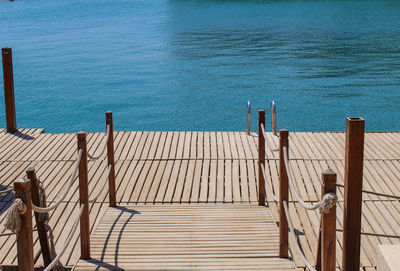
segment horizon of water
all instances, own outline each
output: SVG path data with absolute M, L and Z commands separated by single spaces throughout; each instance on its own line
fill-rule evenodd
M 44 128 L 48 132 L 104 131 L 105 111 L 113 110 L 115 130 L 194 131 L 245 131 L 247 100 L 252 102 L 252 130 L 256 131 L 257 109 L 265 108 L 268 123 L 270 101 L 275 100 L 277 104 L 278 129 L 285 128 L 291 131 L 344 131 L 346 117 L 363 116 L 368 131 L 400 131 L 400 1 L 297 1 L 173 0 L 117 0 L 113 1 L 41 0 L 34 1 L 18 0 L 12 2 L 0 0 L 0 46 L 13 48 L 15 95 L 18 128 Z M 4 94 L 0 90 L 0 126 L 5 127 Z

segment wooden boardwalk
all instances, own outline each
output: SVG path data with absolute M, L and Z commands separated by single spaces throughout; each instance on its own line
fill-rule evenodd
M 246 205 L 255 205 L 257 201 L 257 138 L 241 132 L 115 132 L 115 145 L 117 199 L 118 205 L 136 208 L 163 204 L 182 205 L 202 205 L 212 206 L 224 203 L 228 206 Z M 24 129 L 15 135 L 0 132 L 0 190 L 9 187 L 15 179 L 25 176 L 25 170 L 29 167 L 34 167 L 37 171 L 38 176 L 45 184 L 48 202 L 58 198 L 70 175 L 77 152 L 76 134 L 48 134 L 39 129 Z M 329 167 L 338 173 L 338 183 L 343 185 L 345 133 L 290 133 L 290 155 L 292 169 L 300 195 L 307 201 L 318 201 L 320 196 L 321 172 Z M 367 133 L 365 143 L 364 189 L 400 196 L 400 132 L 388 132 L 386 133 Z M 364 194 L 362 230 L 368 232 L 400 235 L 400 202 L 383 197 Z M 292 200 L 290 204 L 291 215 L 304 251 L 311 262 L 315 259 L 319 217 L 318 212 L 307 212 L 298 206 L 298 203 Z M 91 229 L 93 234 L 105 212 L 109 212 L 107 190 L 101 187 L 106 174 L 105 155 L 97 161 L 89 161 L 89 190 L 92 196 L 98 191 L 103 191 L 96 203 L 92 204 L 90 208 Z M 75 180 L 72 190 L 62 204 L 51 215 L 50 224 L 54 229 L 57 251 L 61 248 L 72 225 L 68 222 L 74 220 L 78 204 L 78 184 Z M 373 269 L 376 264 L 376 246 L 381 243 L 400 243 L 400 238 L 362 236 L 361 263 L 364 270 Z M 278 187 L 278 155 L 270 150 L 276 147 L 277 139 L 269 133 L 266 148 L 268 181 L 272 183 L 276 192 Z M 16 265 L 15 236 L 0 237 L 0 263 L 4 265 Z M 73 245 L 69 246 L 61 261 L 65 266 L 75 266 L 79 257 L 79 241 L 77 232 L 73 239 Z M 0 197 L 0 233 L 4 232 L 4 213 L 12 201 L 12 194 Z M 88 146 L 91 153 L 96 151 L 104 137 L 104 133 L 90 133 L 88 137 Z M 277 206 L 267 192 L 267 201 L 273 218 L 277 221 L 278 215 Z M 339 189 L 338 228 L 342 227 L 343 190 Z M 34 231 L 36 260 L 37 265 L 42 263 L 36 234 Z M 341 243 L 342 233 L 338 232 L 337 254 L 339 267 L 341 260 Z M 293 256 L 296 267 L 302 269 L 304 266 L 295 252 Z
M 277 258 L 279 238 L 277 227 L 267 207 L 243 205 L 175 205 L 123 206 L 108 209 L 91 237 L 92 260 L 80 260 L 74 270 L 210 270 L 294 270 L 294 263 L 287 259 L 281 259 Z

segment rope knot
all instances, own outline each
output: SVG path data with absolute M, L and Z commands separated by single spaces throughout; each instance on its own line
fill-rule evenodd
M 319 210 L 321 214 L 325 214 L 328 213 L 330 208 L 331 208 L 337 203 L 338 199 L 337 195 L 335 193 L 331 192 L 326 194 L 322 197 L 319 208 Z
M 26 214 L 27 208 L 26 206 L 20 198 L 16 198 L 13 203 L 7 211 L 5 224 L 4 225 L 6 229 L 10 230 L 15 233 L 19 231 L 21 227 L 21 220 L 20 215 Z

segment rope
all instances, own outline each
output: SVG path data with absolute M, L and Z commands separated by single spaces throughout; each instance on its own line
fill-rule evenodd
M 13 203 L 7 211 L 5 224 L 4 225 L 6 229 L 10 230 L 14 233 L 18 232 L 20 230 L 21 226 L 21 220 L 20 215 L 22 215 L 26 213 L 27 208 L 26 206 L 20 198 L 16 198 Z
M 283 205 L 284 207 L 285 213 L 288 223 L 290 229 L 291 237 L 292 237 L 295 244 L 295 247 L 301 258 L 303 262 L 309 270 L 313 271 L 317 271 L 317 270 L 313 268 L 312 264 L 308 261 L 300 247 L 300 246 L 296 237 L 292 223 L 292 222 L 289 215 L 288 210 L 287 202 L 285 201 L 283 201 Z
M 366 235 L 380 237 L 395 238 L 400 238 L 400 236 L 396 235 L 383 234 L 379 233 L 373 233 L 365 232 L 361 232 L 361 234 Z M 336 229 L 336 231 L 343 232 L 343 229 Z
M 43 183 L 39 180 L 38 181 L 39 201 L 39 206 L 42 207 L 46 207 L 46 195 Z M 45 213 L 39 213 L 39 221 L 46 223 L 49 221 L 49 213 L 47 212 Z
M 99 158 L 100 158 L 100 157 L 104 152 L 106 148 L 109 138 L 110 132 L 110 124 L 107 125 L 107 130 L 105 139 L 104 144 L 99 154 L 97 155 L 93 154 L 92 156 L 88 151 L 87 153 L 88 157 L 95 160 Z
M 11 188 L 13 187 L 0 191 L 0 195 L 7 194 L 15 189 Z
M 56 252 L 54 238 L 54 234 L 52 229 L 48 224 L 44 224 L 45 230 L 49 233 L 50 253 L 50 257 L 52 261 L 56 258 L 57 254 Z M 56 264 L 57 264 L 53 269 L 53 271 L 57 271 L 59 269 L 56 267 L 61 266 L 62 266 L 61 262 L 58 260 Z
M 361 191 L 364 193 L 371 194 L 379 196 L 387 197 L 396 199 L 400 199 L 400 196 L 398 196 L 386 194 L 381 193 L 372 191 L 364 190 Z M 334 184 L 338 187 L 344 188 L 344 185 L 338 184 Z
M 269 183 L 271 182 L 264 181 L 270 186 L 269 189 L 271 195 L 274 200 L 274 201 L 279 202 L 279 200 L 276 196 L 273 191 L 272 184 Z M 261 166 L 262 171 L 264 178 L 264 180 L 267 180 L 265 170 L 263 166 Z
M 56 255 L 52 261 L 43 271 L 48 271 L 52 269 L 59 261 L 60 257 L 62 256 L 70 242 L 71 242 L 73 235 L 76 230 L 78 225 L 86 203 L 85 203 L 81 205 L 78 216 L 75 221 L 73 227 L 70 232 L 69 235 L 66 240 L 63 247 L 58 255 Z
M 81 149 L 79 149 L 77 160 L 72 174 L 71 176 L 68 184 L 67 187 L 64 192 L 58 200 L 51 205 L 47 207 L 39 207 L 35 205 L 32 202 L 32 208 L 35 212 L 40 213 L 45 213 L 50 211 L 56 208 L 64 199 L 68 193 L 71 188 L 76 175 L 77 170 L 79 166 L 82 155 L 83 150 Z
M 309 204 L 303 201 L 299 195 L 292 178 L 291 169 L 290 170 L 287 154 L 287 147 L 285 146 L 283 147 L 284 161 L 288 178 L 289 182 L 289 186 L 293 194 L 298 201 L 302 207 L 308 210 L 314 210 L 318 208 L 319 208 L 321 214 L 327 213 L 330 208 L 337 202 L 337 195 L 334 193 L 328 193 L 323 196 L 322 199 L 314 204 Z
M 265 128 L 263 123 L 262 125 L 261 123 L 261 127 L 263 138 L 264 136 L 265 141 L 267 141 Z M 279 146 L 278 148 L 275 144 L 275 148 L 271 149 L 269 149 L 273 152 L 279 151 Z
M 113 165 L 108 165 L 108 169 L 107 178 L 105 178 L 105 180 L 102 185 L 101 187 L 105 187 L 106 185 L 106 183 L 109 178 L 111 172 L 112 166 Z M 91 203 L 96 201 L 97 199 L 103 191 L 103 189 L 100 189 L 99 193 L 96 196 L 96 197 L 91 200 L 88 201 L 91 202 Z

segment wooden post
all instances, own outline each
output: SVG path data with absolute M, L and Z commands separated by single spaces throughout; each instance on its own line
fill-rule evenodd
M 6 120 L 7 132 L 12 133 L 17 132 L 16 115 L 15 107 L 14 86 L 13 72 L 12 55 L 12 48 L 2 48 L 3 72 L 4 88 L 5 106 Z
M 361 118 L 346 118 L 346 138 L 345 161 L 345 170 L 344 183 L 345 187 L 344 196 L 343 233 L 343 253 L 342 258 L 343 270 L 347 271 L 358 270 L 360 263 L 360 245 L 361 223 L 362 195 L 363 165 L 364 141 L 364 133 L 365 121 Z
M 40 214 L 35 212 L 36 227 L 38 232 L 39 240 L 40 242 L 42 255 L 45 267 L 49 265 L 51 262 L 50 252 L 50 248 L 47 233 L 44 226 L 45 222 L 39 219 L 40 215 Z M 33 168 L 28 168 L 26 172 L 27 174 L 27 178 L 30 179 L 31 183 L 32 197 L 32 203 L 37 206 L 40 206 L 39 182 L 39 181 L 36 176 L 35 169 Z M 46 203 L 43 204 L 45 205 L 40 207 L 46 207 Z
M 280 240 L 279 253 L 280 258 L 288 258 L 288 223 L 286 217 L 283 201 L 289 202 L 288 199 L 288 178 L 286 169 L 284 159 L 283 147 L 286 147 L 287 151 L 287 157 L 289 157 L 289 132 L 285 129 L 281 129 L 279 134 L 280 134 L 279 162 L 279 213 L 280 218 L 279 221 Z
M 263 166 L 265 169 L 265 139 L 263 135 L 263 131 L 261 127 L 263 124 L 265 129 L 265 110 L 259 110 L 258 113 L 259 117 L 258 118 L 258 181 L 258 196 L 259 206 L 264 206 L 265 204 L 265 181 L 262 169 Z
M 24 202 L 26 206 L 26 210 L 25 214 L 20 215 L 21 221 L 21 228 L 17 234 L 18 268 L 19 271 L 34 271 L 33 239 L 32 224 L 32 216 L 31 193 L 31 180 L 23 178 L 25 179 L 20 179 L 14 182 L 15 198 L 20 198 Z
M 110 132 L 108 141 L 107 146 L 107 152 L 108 166 L 111 166 L 110 176 L 109 177 L 109 206 L 114 207 L 116 206 L 116 198 L 115 177 L 115 170 L 114 151 L 113 130 L 113 116 L 111 111 L 107 111 L 106 114 L 106 129 L 109 124 L 110 126 Z
M 90 259 L 90 236 L 89 213 L 89 207 L 88 184 L 88 178 L 87 155 L 87 150 L 86 133 L 82 132 L 77 133 L 78 143 L 78 151 L 82 148 L 82 155 L 81 160 L 79 166 L 79 184 L 80 202 L 80 206 L 85 203 L 85 205 L 80 221 L 80 228 L 81 250 L 81 259 Z
M 336 204 L 329 209 L 328 213 L 321 215 L 321 223 L 322 227 L 321 236 L 321 266 L 322 271 L 335 271 L 336 267 L 336 208 Z M 331 192 L 336 194 L 336 173 L 330 169 L 326 169 L 322 174 L 323 185 L 322 187 L 321 196 Z

